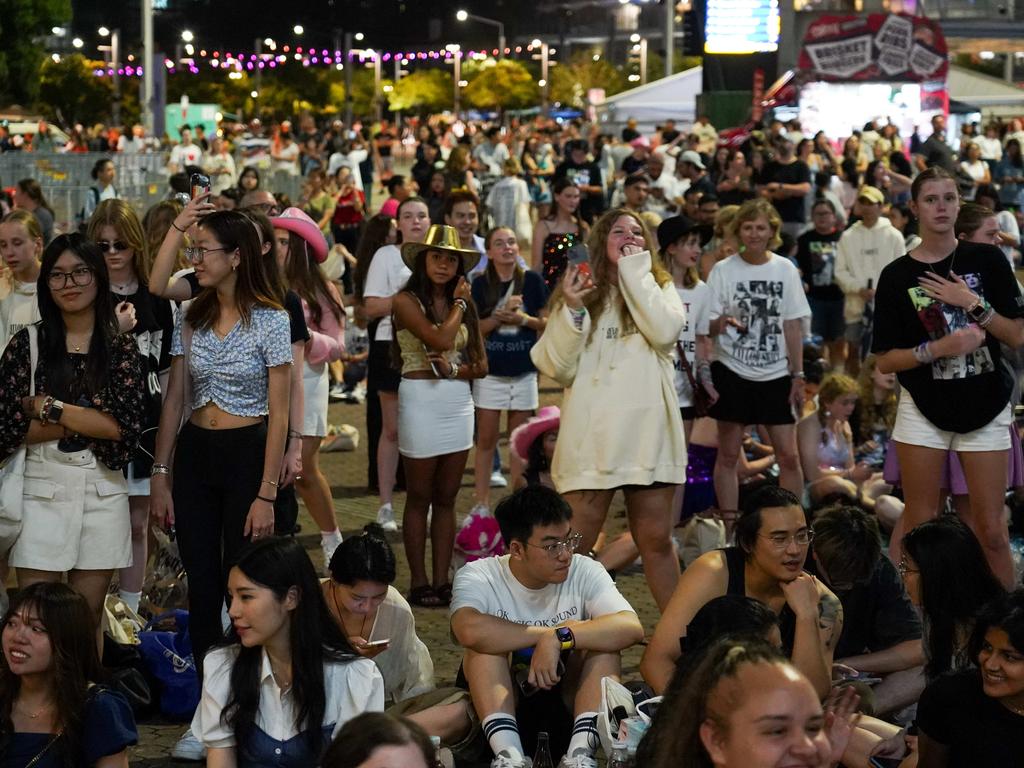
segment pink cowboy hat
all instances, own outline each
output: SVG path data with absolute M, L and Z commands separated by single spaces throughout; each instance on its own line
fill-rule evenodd
M 530 447 L 536 439 L 548 431 L 558 428 L 560 423 L 560 409 L 556 406 L 547 406 L 540 409 L 537 415 L 515 429 L 510 436 L 510 445 L 512 449 L 521 460 L 527 461 Z
M 273 227 L 286 230 L 297 235 L 307 242 L 317 263 L 322 263 L 326 260 L 328 253 L 328 247 L 326 239 L 317 225 L 304 211 L 295 207 L 289 207 L 280 215 L 270 219 Z

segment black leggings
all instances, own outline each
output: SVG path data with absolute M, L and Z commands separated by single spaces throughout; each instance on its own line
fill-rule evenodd
M 239 551 L 246 542 L 243 533 L 246 517 L 259 489 L 262 478 L 266 437 L 265 423 L 230 430 L 209 430 L 187 423 L 179 436 L 174 459 L 173 496 L 177 532 L 181 557 L 188 579 L 190 630 L 194 656 L 201 675 L 203 658 L 212 645 L 224 635 L 221 619 L 228 572 Z

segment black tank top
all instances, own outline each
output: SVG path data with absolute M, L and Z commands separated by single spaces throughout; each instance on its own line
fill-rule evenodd
M 736 546 L 720 549 L 726 561 L 728 576 L 727 595 L 747 596 L 745 590 L 745 559 L 743 551 Z M 795 627 L 796 617 L 789 605 L 785 603 L 779 615 L 780 627 L 784 653 L 788 656 L 792 653 L 795 635 Z

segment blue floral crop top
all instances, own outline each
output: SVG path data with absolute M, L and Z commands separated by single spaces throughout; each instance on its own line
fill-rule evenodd
M 188 364 L 192 382 L 192 408 L 197 409 L 211 402 L 226 412 L 240 416 L 263 416 L 268 414 L 268 376 L 266 368 L 292 363 L 289 317 L 286 311 L 255 306 L 248 325 L 241 320 L 222 340 L 212 329 L 196 330 L 192 336 Z M 183 312 L 178 314 L 172 338 L 171 356 L 184 355 L 182 336 Z

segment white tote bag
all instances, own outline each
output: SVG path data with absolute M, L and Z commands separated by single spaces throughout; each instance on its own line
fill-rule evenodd
M 24 477 L 26 454 L 26 446 L 23 442 L 0 468 L 0 556 L 6 555 L 14 544 L 20 533 L 22 525 Z M 27 329 L 30 343 L 30 379 L 29 396 L 35 396 L 35 374 L 38 358 L 37 329 L 35 325 L 28 325 Z

